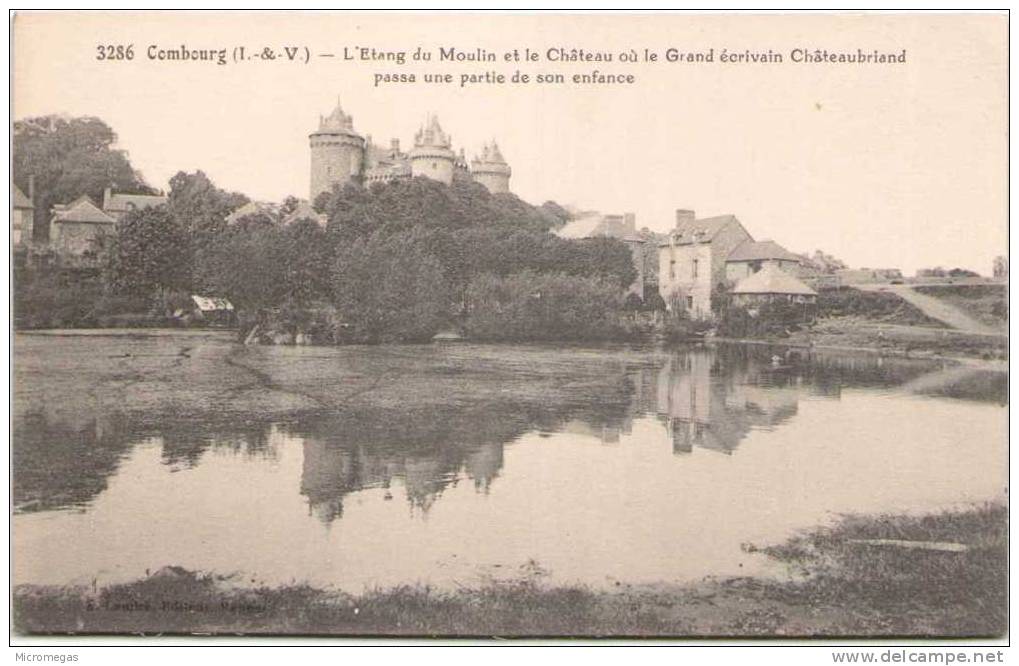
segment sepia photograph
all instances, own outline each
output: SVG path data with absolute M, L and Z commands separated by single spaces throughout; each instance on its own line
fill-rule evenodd
M 926 641 L 923 645 L 1002 645 L 1008 640 L 1009 332 L 1008 12 L 639 12 L 28 11 L 10 12 L 10 627 L 12 643 L 125 638 L 142 645 L 172 636 L 196 642 L 307 638 L 731 641 Z M 968 661 L 1003 661 L 989 647 Z

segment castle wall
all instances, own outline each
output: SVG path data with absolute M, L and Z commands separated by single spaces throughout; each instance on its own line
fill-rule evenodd
M 424 176 L 448 185 L 453 182 L 454 163 L 452 157 L 444 157 L 437 155 L 423 155 L 412 157 L 411 166 L 413 177 Z
M 334 184 L 357 180 L 361 177 L 364 154 L 363 140 L 356 137 L 339 134 L 314 134 L 311 138 L 311 179 L 309 199 L 312 203 L 320 193 L 330 191 Z
M 509 175 L 495 173 L 474 171 L 472 174 L 474 181 L 484 186 L 493 194 L 509 192 Z

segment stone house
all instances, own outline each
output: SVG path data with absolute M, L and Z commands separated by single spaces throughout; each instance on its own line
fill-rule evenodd
M 659 246 L 659 291 L 669 311 L 682 310 L 694 318 L 703 319 L 712 318 L 712 295 L 727 284 L 726 259 L 742 244 L 754 241 L 750 235 L 734 215 L 726 215 L 697 219 L 693 210 L 676 210 L 676 227 Z
M 168 204 L 168 197 L 164 195 L 149 195 L 118 193 L 114 193 L 111 188 L 105 188 L 104 193 L 103 204 L 102 208 L 105 213 L 117 220 L 130 211 L 160 206 Z
M 274 223 L 278 222 L 279 216 L 278 207 L 273 203 L 251 201 L 239 207 L 226 216 L 225 221 L 227 225 L 232 225 L 247 217 L 262 217 Z
M 28 185 L 29 191 L 27 195 L 12 182 L 12 200 L 13 198 L 11 225 L 11 241 L 16 248 L 33 239 L 34 213 L 34 179 L 30 176 Z
M 95 241 L 102 236 L 115 233 L 116 220 L 102 210 L 86 195 L 65 206 L 61 205 L 54 206 L 51 224 L 51 243 L 58 252 L 68 255 L 81 256 L 93 247 Z
M 732 285 L 758 272 L 767 266 L 772 266 L 796 276 L 801 276 L 801 268 L 804 263 L 802 257 L 787 250 L 776 242 L 769 240 L 763 241 L 748 241 L 737 247 L 726 259 L 726 280 L 728 284 Z
M 327 223 L 327 216 L 314 210 L 310 203 L 304 200 L 300 200 L 293 211 L 283 217 L 282 222 L 284 226 L 289 225 L 304 219 L 308 219 L 316 222 L 320 226 L 324 228 Z
M 741 280 L 731 291 L 733 303 L 740 306 L 749 306 L 779 302 L 802 304 L 816 304 L 817 293 L 797 278 L 774 264 L 767 264 L 759 271 Z

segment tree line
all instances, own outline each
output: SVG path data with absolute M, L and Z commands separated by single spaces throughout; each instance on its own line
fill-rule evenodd
M 244 332 L 256 327 L 288 336 L 303 334 L 324 342 L 407 342 L 427 340 L 442 330 L 456 330 L 479 340 L 589 339 L 618 336 L 624 291 L 637 277 L 629 247 L 615 239 L 566 240 L 551 232 L 567 221 L 569 213 L 553 201 L 534 207 L 512 194 L 494 194 L 470 180 L 456 180 L 450 187 L 424 177 L 362 187 L 351 183 L 321 195 L 313 204 L 324 219 L 283 220 L 297 208 L 297 199 L 289 198 L 272 211 L 261 210 L 227 223 L 231 213 L 250 201 L 246 196 L 219 188 L 201 171 L 177 174 L 170 180 L 167 205 L 131 211 L 118 220 L 116 233 L 96 244 L 92 274 L 55 271 L 32 284 L 23 284 L 15 305 L 47 326 L 63 323 L 45 319 L 57 305 L 46 302 L 48 287 L 78 292 L 73 317 L 99 314 L 146 305 L 151 310 L 168 312 L 187 303 L 189 294 L 223 296 L 235 304 Z M 98 120 L 43 122 L 37 119 L 15 134 L 15 173 L 35 172 L 39 204 L 63 203 L 86 193 L 98 197 L 104 187 L 133 192 L 153 192 L 114 146 L 116 136 Z M 92 175 L 71 178 L 63 171 L 69 166 Z

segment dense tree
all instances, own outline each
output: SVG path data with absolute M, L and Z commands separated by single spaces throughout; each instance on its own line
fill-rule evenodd
M 178 224 L 182 226 L 194 241 L 200 243 L 207 242 L 210 237 L 222 231 L 226 227 L 225 218 L 233 211 L 250 201 L 244 194 L 222 190 L 214 185 L 203 171 L 191 173 L 179 172 L 170 179 L 170 191 L 168 197 L 168 210 Z
M 471 284 L 469 296 L 470 308 L 466 331 L 473 339 L 496 341 L 563 340 L 611 339 L 622 333 L 618 315 L 624 304 L 623 294 L 615 285 L 596 278 L 527 271 L 503 277 L 489 274 L 481 276 Z
M 359 239 L 338 250 L 333 277 L 334 302 L 342 317 L 352 328 L 352 339 L 369 343 L 392 342 L 421 342 L 430 340 L 450 319 L 452 304 L 451 295 L 439 262 L 404 235 L 387 236 L 376 234 L 367 239 Z
M 49 238 L 49 216 L 53 205 L 70 202 L 84 194 L 101 204 L 104 189 L 109 187 L 119 191 L 147 194 L 156 193 L 131 166 L 126 152 L 115 148 L 117 137 L 113 130 L 100 119 L 92 117 L 70 118 L 52 115 L 21 120 L 14 122 L 12 160 L 14 182 L 27 193 L 29 177 L 34 175 L 35 193 L 35 214 L 33 235 L 37 239 Z
M 191 252 L 185 229 L 175 221 L 164 206 L 134 210 L 127 213 L 117 222 L 117 232 L 106 251 L 105 278 L 109 287 L 117 293 L 142 296 L 161 295 L 171 291 L 189 290 L 191 283 Z

